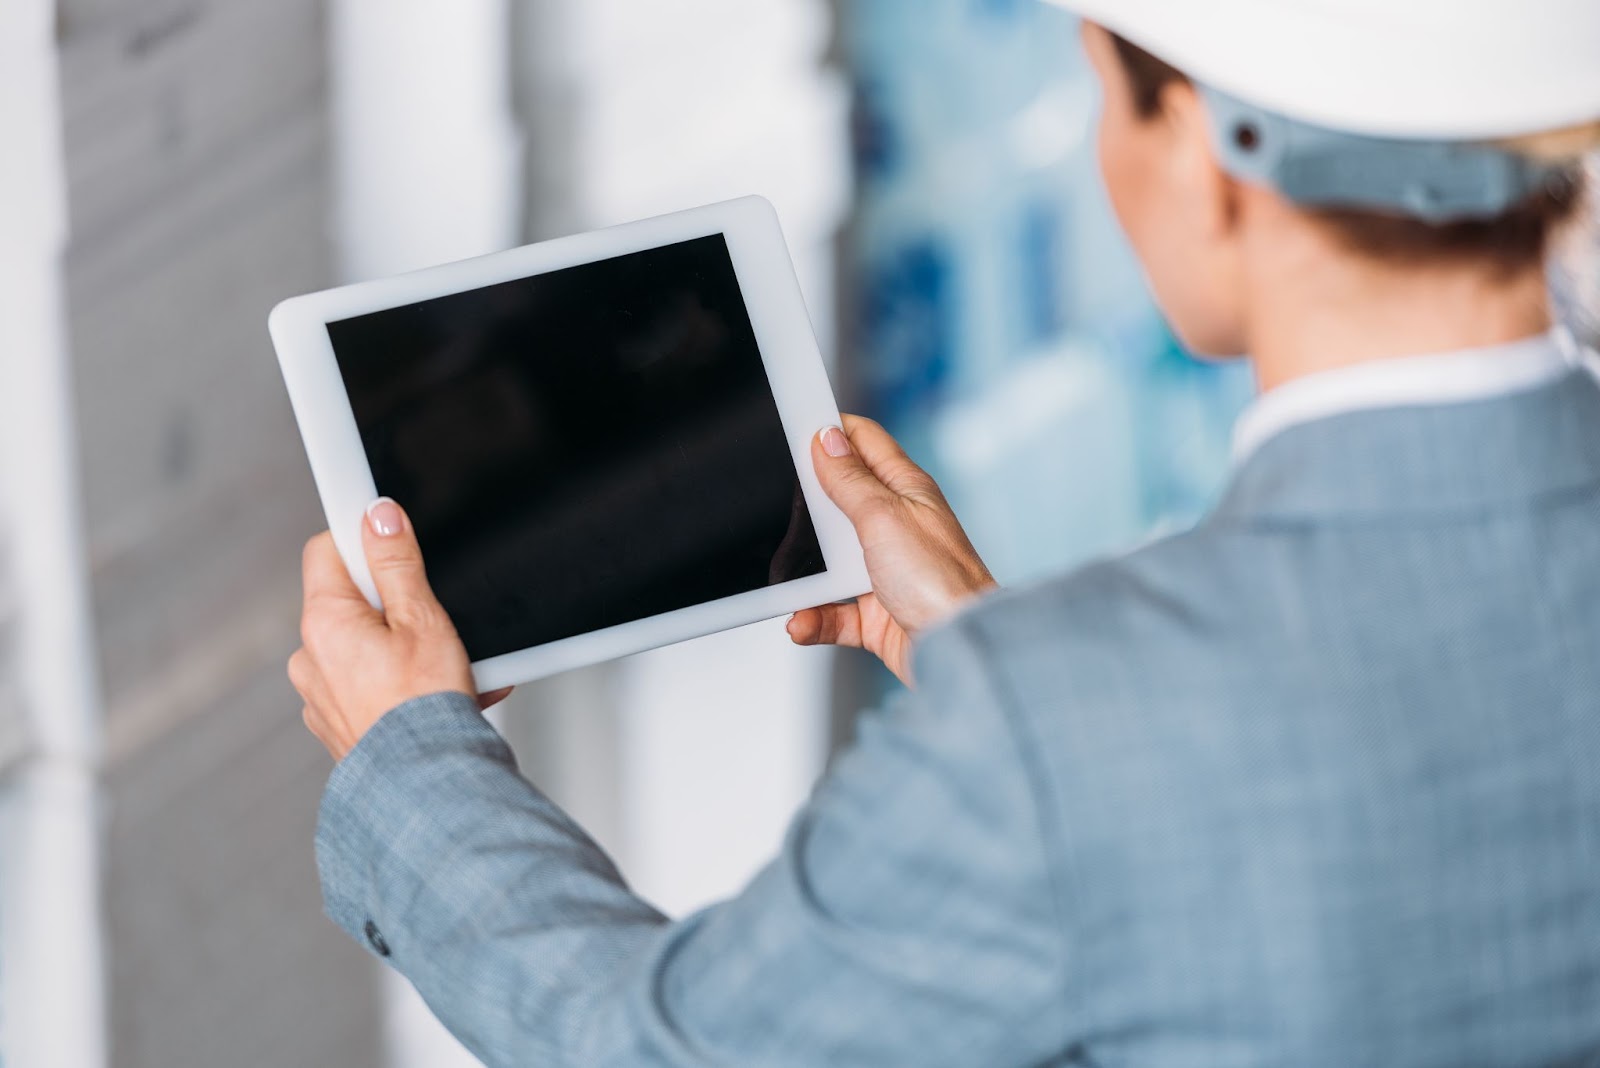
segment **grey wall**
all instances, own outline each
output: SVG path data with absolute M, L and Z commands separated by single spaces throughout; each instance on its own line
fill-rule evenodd
M 317 504 L 266 335 L 265 314 L 276 300 L 330 282 L 325 14 L 322 0 L 64 0 L 60 14 L 61 73 L 71 225 L 66 284 L 96 631 L 107 718 L 109 828 L 105 896 L 109 905 L 111 1045 L 118 1068 L 211 1068 L 222 1065 L 372 1065 L 379 1062 L 374 977 L 362 954 L 321 917 L 311 851 L 314 810 L 329 761 L 303 729 L 282 665 L 294 645 L 299 546 L 320 525 Z

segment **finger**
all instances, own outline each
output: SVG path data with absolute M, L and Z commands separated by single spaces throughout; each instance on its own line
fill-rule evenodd
M 832 645 L 854 648 L 862 648 L 863 638 L 860 609 L 855 603 L 828 605 L 805 610 L 795 614 L 787 624 L 787 630 L 794 644 L 806 647 Z
M 514 687 L 509 687 L 486 694 L 479 695 L 478 700 L 480 709 L 486 711 L 508 699 L 514 692 Z
M 358 606 L 370 613 L 370 606 L 351 578 L 345 564 L 336 547 L 331 533 L 324 532 L 309 540 L 303 552 L 303 579 L 305 600 L 308 606 L 312 601 L 337 602 L 346 603 L 352 607 Z
M 341 750 L 334 740 L 335 735 L 328 722 L 314 705 L 308 704 L 302 709 L 302 721 L 306 729 L 321 743 L 336 763 L 341 757 Z
M 288 661 L 287 672 L 291 684 L 300 695 L 309 702 L 312 696 L 314 668 L 309 655 L 303 647 L 296 651 Z
M 444 615 L 428 581 L 422 556 L 413 526 L 402 508 L 390 498 L 380 498 L 369 507 L 363 527 L 363 543 L 368 564 L 389 625 L 418 630 L 434 629 L 444 620 Z
M 327 684 L 310 650 L 302 647 L 289 661 L 288 672 L 291 684 L 297 693 L 307 705 L 308 709 L 314 709 L 326 705 L 328 700 Z
M 371 606 L 352 580 L 330 534 L 324 533 L 308 542 L 303 556 L 304 596 L 300 625 L 300 635 L 305 647 L 291 661 L 291 679 L 309 701 L 314 696 L 301 685 L 304 680 L 315 680 L 310 654 L 311 650 L 322 650 L 342 636 L 360 628 L 384 628 L 383 618 Z
M 812 444 L 813 462 L 823 489 L 828 496 L 857 528 L 874 513 L 893 504 L 895 495 L 866 464 L 843 430 L 837 427 L 826 427 L 814 438 Z
M 931 477 L 907 455 L 896 440 L 877 422 L 861 416 L 843 415 L 843 428 L 853 449 L 872 473 L 893 492 L 903 496 L 920 490 L 937 489 Z

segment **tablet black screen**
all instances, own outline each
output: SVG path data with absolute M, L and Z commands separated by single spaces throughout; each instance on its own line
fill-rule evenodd
M 725 240 L 718 235 L 329 324 L 329 332 L 379 492 L 405 505 L 417 530 L 431 581 L 475 661 L 824 572 L 825 565 Z

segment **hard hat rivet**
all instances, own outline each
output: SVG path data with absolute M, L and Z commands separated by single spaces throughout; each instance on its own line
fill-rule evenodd
M 1234 143 L 1240 149 L 1247 152 L 1254 151 L 1260 144 L 1261 136 L 1259 130 L 1254 124 L 1247 122 L 1241 122 L 1234 127 Z

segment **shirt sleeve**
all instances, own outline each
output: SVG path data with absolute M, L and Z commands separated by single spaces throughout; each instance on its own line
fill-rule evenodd
M 334 772 L 323 801 L 316 845 L 327 910 L 337 923 L 408 977 L 445 1025 L 487 1065 L 682 1066 L 1034 1065 L 1065 1049 L 1064 940 L 1027 754 L 970 640 L 958 625 L 924 640 L 917 655 L 921 692 L 864 717 L 858 736 L 795 819 L 779 856 L 737 897 L 674 924 L 630 892 L 613 865 L 583 831 L 517 773 L 511 752 L 466 695 L 437 695 L 412 702 L 387 715 Z

